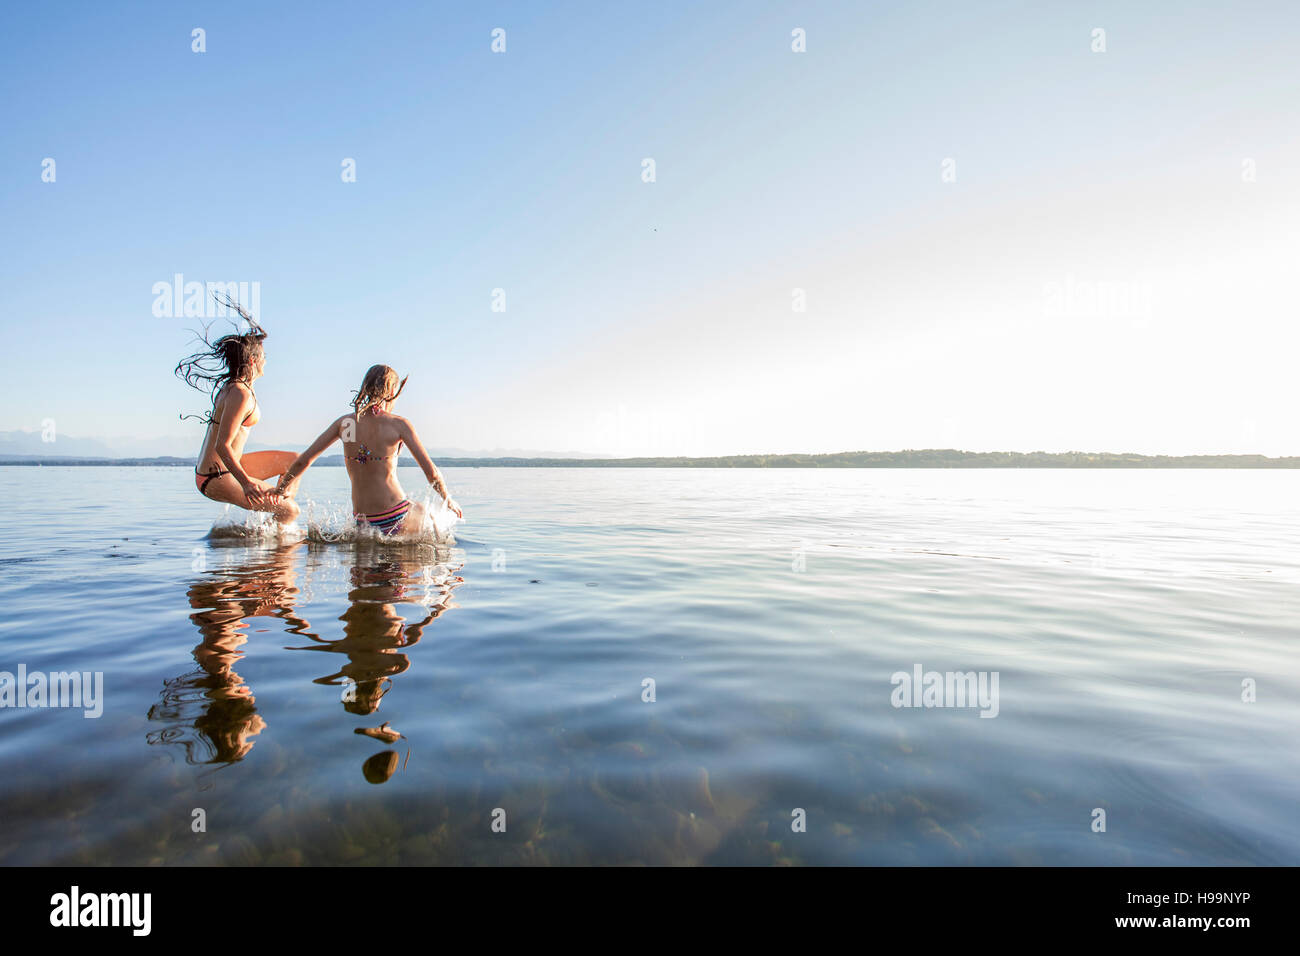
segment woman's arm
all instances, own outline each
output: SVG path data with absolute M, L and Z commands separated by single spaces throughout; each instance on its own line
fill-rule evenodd
M 277 493 L 291 498 L 296 492 L 298 483 L 302 475 L 326 449 L 341 437 L 341 425 L 346 420 L 350 420 L 351 416 L 343 416 L 331 424 L 286 470 L 281 476 L 277 488 Z
M 457 504 L 451 499 L 449 491 L 440 473 L 427 453 L 413 426 L 407 419 L 394 416 L 397 420 L 400 436 L 423 471 L 429 483 L 433 485 L 446 501 L 448 508 L 459 517 L 463 517 L 463 513 Z
M 233 438 L 254 406 L 251 392 L 236 386 L 227 390 L 213 413 L 219 415 L 219 423 L 214 450 L 221 461 L 240 484 L 245 496 L 251 504 L 265 506 L 268 490 L 247 474 L 233 448 Z

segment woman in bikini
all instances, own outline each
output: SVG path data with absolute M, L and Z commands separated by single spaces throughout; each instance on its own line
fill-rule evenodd
M 319 456 L 336 441 L 343 441 L 346 468 L 350 479 L 353 509 L 359 525 L 372 527 L 384 535 L 400 534 L 403 529 L 418 530 L 424 525 L 424 507 L 406 498 L 397 477 L 398 456 L 402 445 L 406 445 L 430 482 L 446 501 L 449 509 L 459 517 L 464 516 L 450 496 L 446 485 L 409 421 L 392 413 L 391 407 L 406 384 L 390 366 L 376 365 L 368 370 L 353 402 L 354 413 L 338 418 L 294 461 L 284 470 L 276 491 L 287 499 L 295 494 L 302 475 Z
M 179 362 L 174 372 L 191 386 L 212 393 L 212 410 L 202 419 L 207 426 L 195 473 L 196 488 L 207 498 L 251 510 L 272 513 L 281 525 L 291 522 L 300 514 L 297 504 L 271 486 L 266 480 L 283 473 L 296 456 L 290 451 L 264 451 L 244 453 L 249 431 L 261 418 L 252 383 L 264 373 L 265 361 L 263 342 L 267 334 L 238 303 L 229 302 L 250 325 L 248 333 L 227 335 L 210 344 L 204 336 L 204 349 Z

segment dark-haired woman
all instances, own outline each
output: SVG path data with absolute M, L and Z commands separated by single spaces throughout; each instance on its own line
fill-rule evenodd
M 244 452 L 250 428 L 260 421 L 260 412 L 252 383 L 264 373 L 265 361 L 263 342 L 267 334 L 242 309 L 238 310 L 251 325 L 249 333 L 225 335 L 205 349 L 179 363 L 175 373 L 198 390 L 211 389 L 213 400 L 212 410 L 203 420 L 208 424 L 195 473 L 196 488 L 209 499 L 255 511 L 272 513 L 281 525 L 291 522 L 299 515 L 299 506 L 289 497 L 278 492 L 269 479 L 282 474 L 297 457 L 292 451 Z

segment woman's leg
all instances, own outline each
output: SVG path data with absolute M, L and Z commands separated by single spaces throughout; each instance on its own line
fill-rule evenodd
M 247 510 L 271 512 L 280 524 L 286 524 L 296 519 L 300 512 L 298 505 L 290 498 L 272 498 L 266 505 L 256 505 L 249 502 L 239 482 L 231 474 L 226 473 L 207 482 L 204 495 L 212 500 L 236 505 Z M 249 456 L 244 456 L 241 460 L 241 464 L 245 463 Z M 285 453 L 259 453 L 253 454 L 287 454 Z M 250 477 L 260 477 L 255 474 Z
M 276 450 L 250 452 L 241 456 L 240 463 L 244 470 L 252 477 L 264 480 L 283 474 L 298 456 L 295 452 Z
M 422 503 L 418 502 L 412 502 L 412 506 L 404 517 L 401 527 L 398 533 L 402 535 L 409 535 L 418 534 L 423 528 L 427 512 Z

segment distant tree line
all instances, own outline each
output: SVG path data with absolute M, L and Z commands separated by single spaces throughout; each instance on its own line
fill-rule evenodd
M 926 449 L 889 452 L 846 452 L 826 454 L 779 454 L 708 457 L 661 457 L 597 459 L 535 458 L 438 458 L 438 464 L 451 467 L 546 467 L 725 468 L 1177 468 L 1300 468 L 1300 457 L 1268 457 L 1260 455 L 1228 455 L 1152 456 L 1129 453 L 969 452 L 951 449 Z M 0 464 L 67 466 L 194 466 L 194 460 L 174 457 L 117 459 L 20 456 L 0 456 Z M 320 459 L 318 465 L 341 466 L 344 460 L 338 455 Z M 408 458 L 401 464 L 414 465 Z

